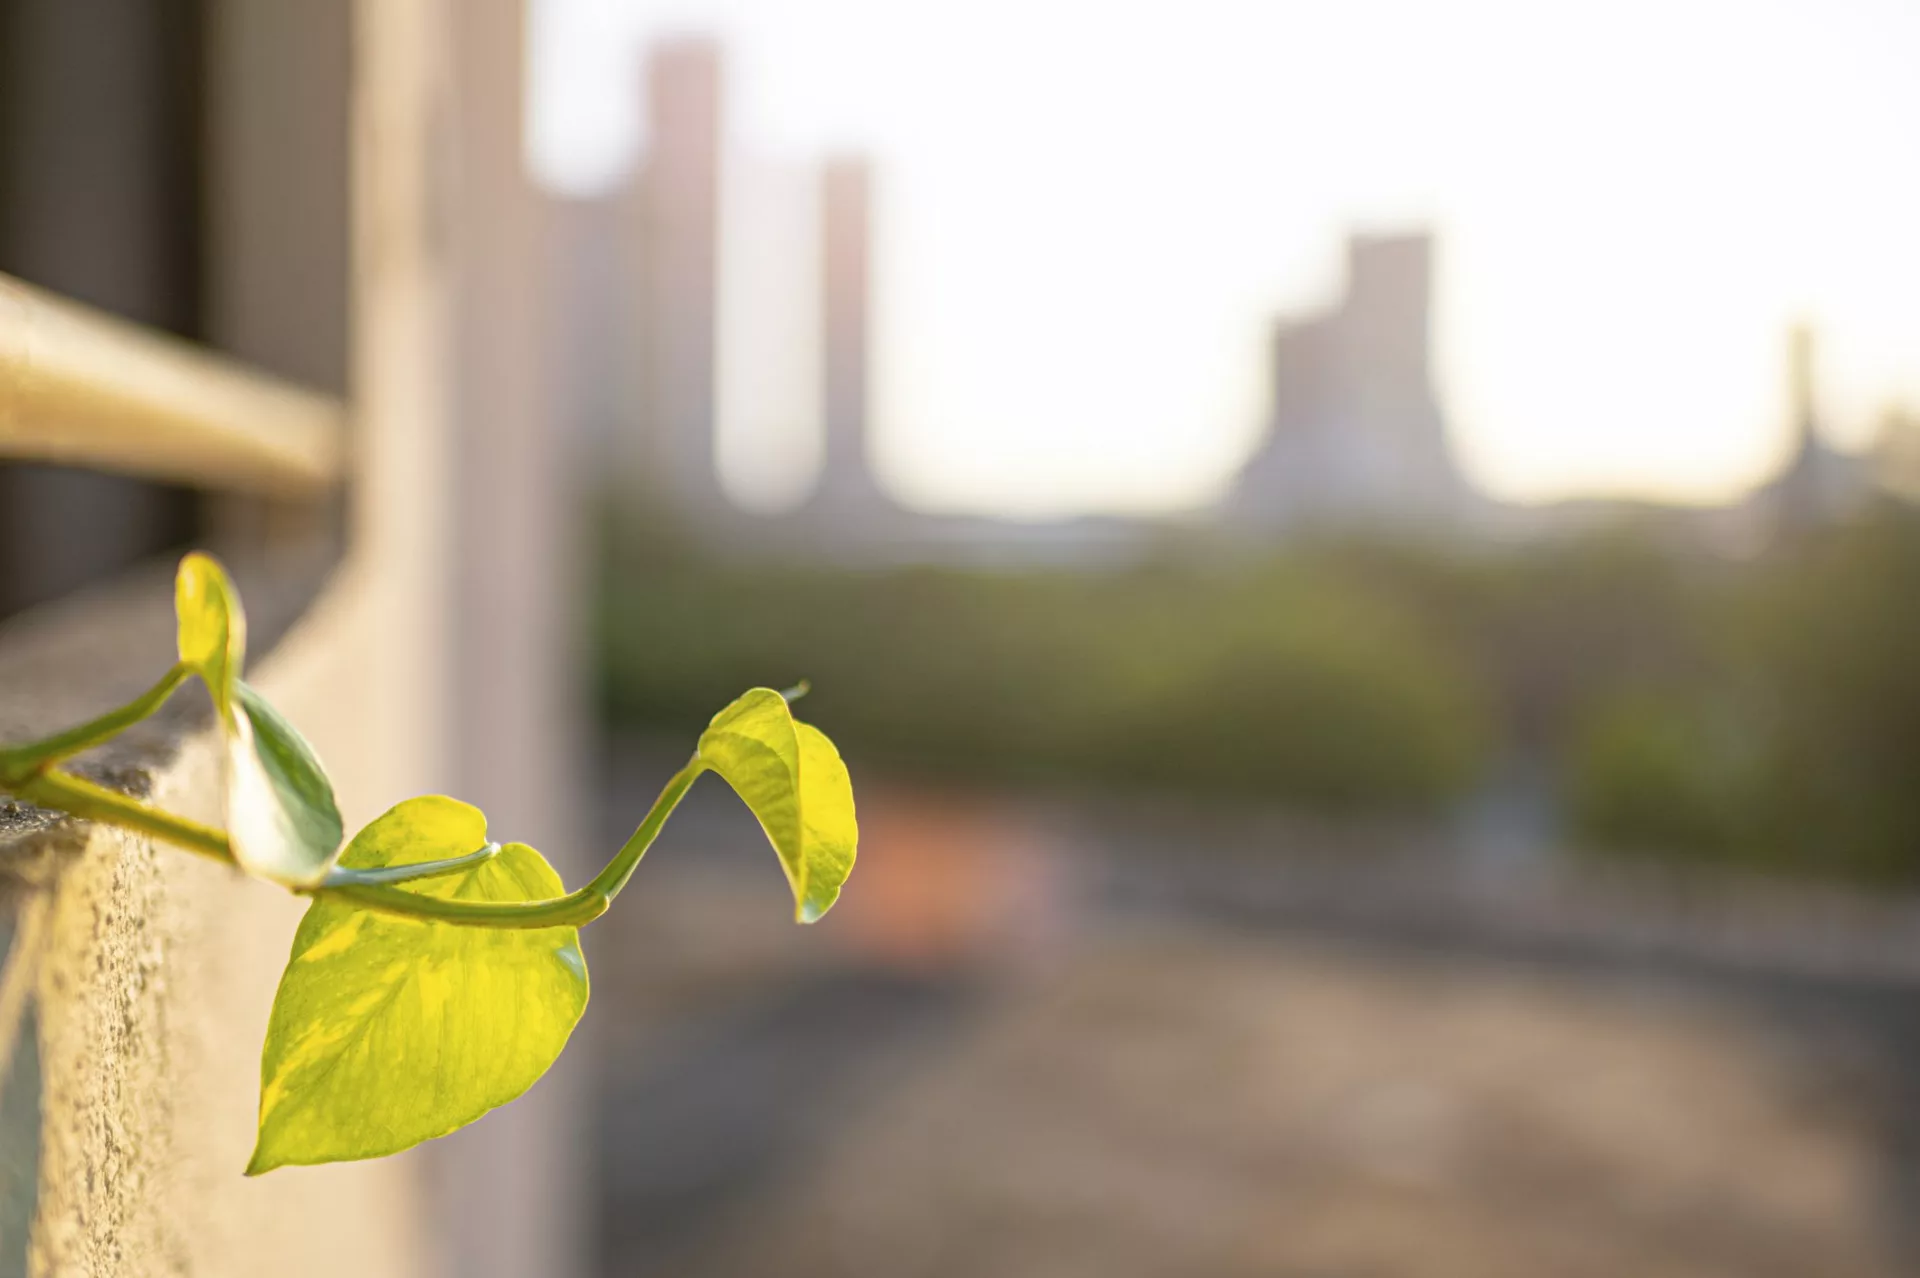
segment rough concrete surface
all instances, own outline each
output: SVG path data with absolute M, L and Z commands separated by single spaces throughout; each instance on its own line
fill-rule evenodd
M 288 894 L 149 839 L 15 810 L 0 834 L 0 862 L 24 927 L 8 968 L 31 962 L 39 1080 L 39 1174 L 29 1239 L 0 1238 L 0 1273 L 10 1256 L 34 1275 L 404 1275 L 421 1269 L 416 1158 L 342 1167 L 282 1170 L 251 1181 L 242 1175 L 253 1139 L 260 1047 L 273 992 L 303 905 Z M 171 593 L 167 572 L 155 570 L 104 594 L 64 603 L 0 633 L 0 739 L 15 739 L 76 721 L 144 688 L 171 660 Z M 195 697 L 184 691 L 163 716 L 82 768 L 198 820 L 219 819 L 218 758 Z M 312 656 L 339 647 L 323 633 L 262 662 L 260 679 L 268 694 L 323 718 L 302 723 L 336 746 L 360 731 L 351 697 L 326 721 L 328 665 Z M 258 652 L 309 594 L 312 582 L 282 575 L 248 588 Z

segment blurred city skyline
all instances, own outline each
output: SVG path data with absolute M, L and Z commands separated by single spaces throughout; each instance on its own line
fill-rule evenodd
M 1792 437 L 1783 402 L 1785 330 L 1804 319 L 1822 333 L 1821 418 L 1836 443 L 1863 448 L 1889 404 L 1920 402 L 1920 315 L 1900 302 L 1920 290 L 1920 180 L 1900 150 L 1920 93 L 1899 65 L 1920 43 L 1920 15 L 1888 5 L 1631 6 L 1555 19 L 1500 5 L 1291 7 L 1207 5 L 1172 13 L 986 5 L 951 14 L 849 0 L 800 8 L 719 0 L 650 7 L 614 0 L 539 0 L 534 9 L 529 147 L 533 170 L 556 192 L 585 197 L 617 187 L 644 149 L 640 79 L 646 47 L 673 32 L 713 32 L 728 56 L 726 206 L 721 248 L 719 432 L 722 469 L 733 495 L 775 506 L 806 490 L 819 449 L 811 168 L 828 155 L 866 152 L 875 160 L 874 462 L 887 486 L 915 506 L 1023 515 L 1177 509 L 1218 498 L 1254 446 L 1265 420 L 1273 323 L 1338 297 L 1348 231 L 1432 228 L 1437 240 L 1435 367 L 1457 447 L 1470 478 L 1496 496 L 1524 501 L 1603 493 L 1703 502 L 1733 498 L 1782 466 Z

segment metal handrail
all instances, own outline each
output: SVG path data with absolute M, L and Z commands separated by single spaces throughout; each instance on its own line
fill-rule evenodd
M 283 382 L 178 339 L 93 310 L 0 274 L 0 457 L 55 462 L 209 487 L 283 496 L 315 495 L 337 484 L 344 474 L 347 412 L 342 401 Z

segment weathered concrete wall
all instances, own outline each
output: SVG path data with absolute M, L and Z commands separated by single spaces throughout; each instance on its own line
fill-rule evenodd
M 255 1125 L 260 1047 L 273 994 L 303 903 L 210 861 L 121 832 L 74 825 L 34 830 L 0 839 L 18 922 L 9 971 L 33 962 L 27 1051 L 37 1048 L 39 1169 L 24 1271 L 38 1275 L 404 1275 L 422 1272 L 427 1258 L 418 1154 L 374 1163 L 243 1176 Z M 0 639 L 0 735 L 12 736 L 21 720 L 75 714 L 74 698 L 105 705 L 121 681 L 149 678 L 168 662 L 168 593 L 143 579 L 107 600 L 81 600 Z M 335 765 L 349 821 L 357 824 L 397 797 L 376 792 L 368 765 L 381 757 L 368 743 L 386 716 L 369 704 L 355 673 L 381 632 L 352 573 L 337 580 L 254 675 Z M 190 688 L 177 712 L 98 761 L 97 770 L 176 812 L 217 823 L 220 787 L 215 745 L 195 713 L 200 697 Z M 0 1273 L 21 1272 L 22 1239 L 0 1237 Z M 5 1037 L 6 976 L 0 974 L 0 1039 Z
M 260 1044 L 272 995 L 302 903 L 217 865 L 111 831 L 95 831 L 35 908 L 47 911 L 38 985 L 42 1131 L 39 1195 L 29 1254 L 32 1274 L 402 1275 L 416 1270 L 413 1172 L 403 1161 L 242 1177 L 253 1136 Z M 212 750 L 197 741 L 160 777 L 154 794 L 169 807 L 210 810 L 216 787 Z

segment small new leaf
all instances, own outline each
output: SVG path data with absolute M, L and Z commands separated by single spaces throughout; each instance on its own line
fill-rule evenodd
M 316 753 L 296 729 L 251 686 L 237 680 L 234 687 L 242 730 L 229 735 L 228 831 L 230 841 L 248 871 L 281 883 L 308 887 L 322 880 L 330 870 L 344 838 L 344 826 L 329 779 Z
M 244 612 L 227 573 L 217 560 L 200 551 L 185 555 L 176 574 L 177 645 L 179 660 L 204 680 L 220 717 L 226 721 L 232 718 L 233 685 L 239 678 L 245 661 L 246 627 Z
M 259 1135 L 248 1175 L 282 1166 L 381 1157 L 451 1132 L 525 1092 L 557 1058 L 588 1002 L 588 979 L 575 927 L 523 930 L 470 927 L 392 917 L 321 896 L 310 906 L 297 934 L 272 1010 L 263 1056 Z M 486 819 L 476 808 L 431 795 L 402 803 L 356 834 L 340 861 L 349 868 L 370 869 L 444 859 L 472 851 L 486 843 Z M 509 843 L 496 858 L 467 871 L 408 885 L 419 894 L 478 901 L 532 901 L 562 894 L 561 881 L 537 850 Z
M 835 747 L 820 730 L 794 720 L 783 695 L 769 688 L 752 689 L 714 717 L 698 744 L 700 762 L 723 777 L 747 803 L 774 846 L 795 896 L 797 918 L 802 922 L 816 922 L 832 906 L 852 868 L 856 854 L 858 830 L 849 775 Z
M 260 694 L 241 681 L 246 645 L 246 620 L 239 597 L 223 567 L 210 556 L 196 551 L 182 559 L 176 582 L 179 658 L 206 683 L 225 742 L 227 763 L 226 824 L 234 859 L 249 873 L 291 887 L 311 887 L 321 883 L 333 864 L 344 833 L 331 785 L 315 752 Z

